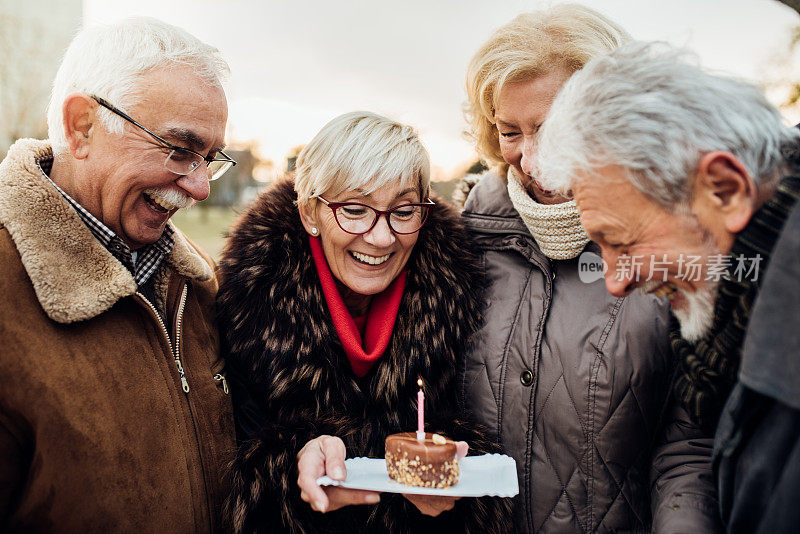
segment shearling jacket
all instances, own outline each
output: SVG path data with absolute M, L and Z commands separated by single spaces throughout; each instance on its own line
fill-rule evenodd
M 210 313 L 217 287 L 211 266 L 177 230 L 174 248 L 154 276 L 158 302 L 150 303 L 139 292 L 130 272 L 97 241 L 73 209 L 42 175 L 35 160 L 52 153 L 48 142 L 22 140 L 13 145 L 0 168 L 0 374 L 0 532 L 67 532 L 196 533 L 216 531 L 221 527 L 219 512 L 226 491 L 220 471 L 235 444 L 230 398 L 223 383 L 216 335 Z M 175 358 L 180 358 L 189 389 L 184 393 Z M 166 325 L 155 311 L 164 310 Z
M 580 280 L 579 259 L 552 262 L 542 254 L 508 197 L 506 181 L 488 173 L 469 194 L 463 217 L 481 253 L 489 290 L 486 300 L 485 322 L 462 369 L 461 393 L 468 416 L 489 427 L 506 452 L 516 459 L 521 492 L 515 501 L 515 532 L 615 532 L 648 531 L 680 533 L 715 531 L 717 527 L 717 509 L 710 467 L 712 436 L 703 434 L 671 400 L 670 385 L 677 365 L 667 343 L 668 314 L 665 302 L 639 292 L 620 299 L 608 294 L 600 274 L 590 284 Z M 600 253 L 592 242 L 585 251 Z
M 389 434 L 416 429 L 417 378 L 422 376 L 426 384 L 426 428 L 469 443 L 471 453 L 495 452 L 499 449 L 471 427 L 456 420 L 455 363 L 479 323 L 478 269 L 455 211 L 443 204 L 434 207 L 409 259 L 407 281 L 388 349 L 362 379 L 354 375 L 333 325 L 312 258 L 309 243 L 295 205 L 296 195 L 291 182 L 282 181 L 263 193 L 234 226 L 220 264 L 219 321 L 233 386 L 233 400 L 242 444 L 232 471 L 233 489 L 229 507 L 237 532 L 396 532 L 400 533 L 443 532 L 502 533 L 510 529 L 510 501 L 494 497 L 464 498 L 456 502 L 455 508 L 435 518 L 424 516 L 400 494 L 383 494 L 377 505 L 350 506 L 320 515 L 300 499 L 296 455 L 307 441 L 322 434 L 339 436 L 345 443 L 348 457 L 384 458 L 384 440 Z

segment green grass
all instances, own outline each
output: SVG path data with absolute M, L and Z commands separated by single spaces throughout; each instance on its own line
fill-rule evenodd
M 212 206 L 196 206 L 186 210 L 180 210 L 171 218 L 175 225 L 179 228 L 195 243 L 215 259 L 219 260 L 224 243 L 224 236 L 237 215 L 233 208 L 228 208 Z

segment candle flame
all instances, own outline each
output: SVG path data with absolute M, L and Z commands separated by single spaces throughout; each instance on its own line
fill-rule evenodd
M 417 383 L 417 385 L 421 388 L 423 384 L 423 382 L 421 378 L 418 378 Z

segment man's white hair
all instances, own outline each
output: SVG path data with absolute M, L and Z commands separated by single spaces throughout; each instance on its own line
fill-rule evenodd
M 332 120 L 306 145 L 297 158 L 295 185 L 300 205 L 325 194 L 335 196 L 343 192 L 360 190 L 365 196 L 390 183 L 418 189 L 423 197 L 428 195 L 430 180 L 430 166 L 428 153 L 412 127 L 370 112 L 358 111 L 340 115 Z
M 539 180 L 547 190 L 569 191 L 576 172 L 590 173 L 598 168 L 610 164 L 622 166 L 634 186 L 664 207 L 671 208 L 690 199 L 693 175 L 703 154 L 718 150 L 730 152 L 739 158 L 759 188 L 775 181 L 786 165 L 781 150 L 800 140 L 798 131 L 783 124 L 781 116 L 756 87 L 741 81 L 708 73 L 697 66 L 693 56 L 663 43 L 632 42 L 591 61 L 568 81 L 555 100 L 540 132 L 536 148 L 536 163 Z
M 77 34 L 67 49 L 54 81 L 47 112 L 48 134 L 55 153 L 62 153 L 68 149 L 62 121 L 62 105 L 70 93 L 80 92 L 99 96 L 123 110 L 135 102 L 139 89 L 139 80 L 142 75 L 159 68 L 188 65 L 203 81 L 219 86 L 228 77 L 229 67 L 216 48 L 201 41 L 184 30 L 152 18 L 131 18 L 116 24 L 85 27 Z M 122 133 L 123 119 L 100 107 L 98 117 L 105 128 L 114 133 Z

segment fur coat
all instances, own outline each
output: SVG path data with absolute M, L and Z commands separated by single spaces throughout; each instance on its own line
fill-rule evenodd
M 330 318 L 308 242 L 295 205 L 296 195 L 291 182 L 282 181 L 265 190 L 233 227 L 220 267 L 221 286 L 218 296 L 218 312 L 241 443 L 231 474 L 233 489 L 227 507 L 236 532 L 284 531 L 289 532 L 507 532 L 511 501 L 492 497 L 459 499 L 454 509 L 434 518 L 424 516 L 400 494 L 383 494 L 378 505 L 352 506 L 324 514 L 313 512 L 308 504 L 300 500 L 296 455 L 307 441 L 323 434 L 339 436 L 345 443 L 348 457 L 384 457 L 384 437 L 396 432 L 413 430 L 416 426 L 417 377 L 426 380 L 426 428 L 469 443 L 471 454 L 498 452 L 498 447 L 469 425 L 457 420 L 455 372 L 457 362 L 480 321 L 479 267 L 467 246 L 467 239 L 454 210 L 442 203 L 433 209 L 409 259 L 407 282 L 389 347 L 363 379 L 353 373 Z

